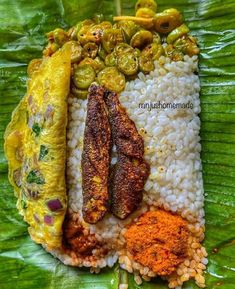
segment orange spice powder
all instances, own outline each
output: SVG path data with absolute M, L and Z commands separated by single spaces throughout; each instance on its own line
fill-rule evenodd
M 184 261 L 187 256 L 187 243 L 189 236 L 189 232 L 187 228 L 187 222 L 181 216 L 159 209 L 160 210 L 147 212 L 140 217 L 136 223 L 130 226 L 125 234 L 125 236 L 127 243 L 127 249 L 132 255 L 134 260 L 144 266 L 148 267 L 157 274 L 162 276 L 169 275 L 175 271 L 177 266 Z

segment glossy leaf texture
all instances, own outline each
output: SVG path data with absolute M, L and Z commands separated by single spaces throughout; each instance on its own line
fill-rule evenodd
M 3 135 L 6 125 L 9 121 L 12 111 L 26 91 L 26 71 L 27 63 L 33 58 L 40 57 L 45 41 L 45 33 L 57 27 L 67 28 L 82 19 L 88 18 L 97 12 L 103 13 L 106 19 L 111 20 L 114 15 L 121 14 L 133 15 L 135 0 L 51 0 L 31 1 L 1 0 L 0 7 L 0 289 L 76 289 L 117 289 L 120 280 L 128 280 L 130 289 L 164 289 L 168 286 L 159 279 L 140 285 L 136 285 L 132 276 L 117 268 L 103 270 L 99 275 L 91 275 L 88 270 L 73 268 L 65 266 L 44 251 L 41 247 L 32 242 L 27 232 L 27 226 L 19 215 L 15 206 L 16 200 L 7 178 L 7 164 L 3 150 Z M 233 289 L 235 285 L 235 76 L 235 2 L 231 0 L 222 1 L 218 0 L 159 0 L 158 4 L 159 10 L 175 7 L 182 11 L 186 21 L 193 33 L 198 39 L 201 50 L 200 63 L 201 99 L 201 135 L 203 172 L 205 195 L 206 229 L 205 245 L 209 254 L 209 262 L 206 275 L 207 289 Z M 197 288 L 194 282 L 189 282 L 183 287 L 188 289 Z

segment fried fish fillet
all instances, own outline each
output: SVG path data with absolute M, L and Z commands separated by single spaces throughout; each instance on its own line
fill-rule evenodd
M 92 224 L 96 223 L 103 218 L 108 208 L 108 201 L 109 197 L 108 192 L 108 182 L 110 158 L 111 138 L 111 132 L 107 113 L 105 103 L 103 98 L 104 92 L 104 88 L 94 85 L 92 85 L 89 92 L 87 110 L 87 114 L 84 137 L 84 146 L 82 156 L 82 175 L 83 197 L 83 217 L 85 221 Z
M 142 200 L 144 186 L 149 174 L 149 166 L 143 158 L 144 152 L 144 143 L 142 138 L 139 134 L 133 121 L 129 117 L 124 107 L 121 106 L 117 94 L 106 90 L 104 98 L 108 109 L 110 123 L 112 131 L 112 136 L 113 142 L 116 146 L 118 158 L 111 177 L 111 189 L 110 193 L 111 197 L 111 209 L 112 213 L 121 219 L 124 219 L 137 209 Z

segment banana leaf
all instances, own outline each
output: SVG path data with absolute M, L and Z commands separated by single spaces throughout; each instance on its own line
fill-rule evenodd
M 132 276 L 116 267 L 112 269 L 106 269 L 97 275 L 91 275 L 88 270 L 74 268 L 65 266 L 48 254 L 38 245 L 31 241 L 27 232 L 27 226 L 19 215 L 15 206 L 16 200 L 7 177 L 7 164 L 3 150 L 3 133 L 13 110 L 26 91 L 26 71 L 27 63 L 33 58 L 40 57 L 42 49 L 45 43 L 45 33 L 57 27 L 67 28 L 82 19 L 91 17 L 98 12 L 104 14 L 105 18 L 111 20 L 113 15 L 122 14 L 133 15 L 135 0 L 46 0 L 34 1 L 0 0 L 0 161 L 0 289 L 7 289 L 61 289 L 117 289 L 119 283 L 128 280 L 130 289 L 160 289 L 167 288 L 167 284 L 159 279 L 140 285 L 136 285 Z M 175 7 L 182 11 L 187 22 L 192 32 L 198 39 L 201 50 L 200 61 L 201 101 L 201 135 L 203 172 L 205 195 L 206 230 L 205 245 L 209 254 L 209 262 L 206 273 L 207 289 L 235 289 L 235 76 L 235 2 L 231 0 L 158 0 L 159 10 Z M 187 282 L 183 288 L 188 289 L 198 288 L 193 282 Z

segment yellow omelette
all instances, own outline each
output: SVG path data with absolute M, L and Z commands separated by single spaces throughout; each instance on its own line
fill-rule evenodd
M 70 78 L 70 50 L 68 46 L 60 50 L 50 57 L 45 57 L 38 69 L 34 71 L 28 83 L 27 93 L 23 98 L 13 113 L 11 121 L 8 126 L 5 133 L 5 142 L 4 146 L 9 165 L 9 178 L 18 199 L 17 204 L 20 213 L 24 216 L 24 220 L 29 224 L 29 232 L 33 240 L 44 245 L 49 249 L 57 248 L 61 246 L 62 236 L 62 227 L 67 205 L 65 177 L 66 151 L 67 98 L 69 92 Z

